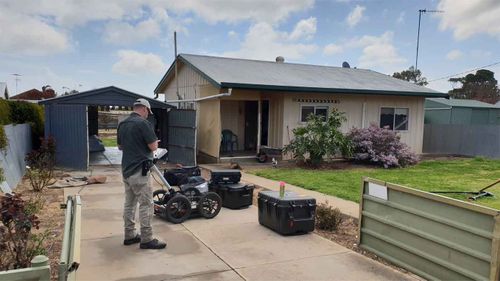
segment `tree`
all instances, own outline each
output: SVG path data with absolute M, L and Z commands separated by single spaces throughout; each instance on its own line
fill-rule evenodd
M 326 120 L 323 116 L 311 114 L 308 116 L 306 125 L 303 127 L 298 127 L 293 130 L 294 138 L 289 145 L 285 146 L 284 151 L 292 153 L 294 158 L 298 160 L 305 161 L 306 159 L 306 155 L 308 155 L 312 164 L 315 165 L 319 164 L 322 160 L 324 156 L 334 156 L 339 153 L 345 156 L 350 156 L 351 152 L 351 146 L 349 140 L 344 136 L 340 130 L 341 124 L 347 120 L 344 114 L 336 109 L 334 109 L 328 116 Z
M 422 75 L 421 71 L 417 69 L 417 70 L 412 66 L 407 70 L 405 70 L 401 72 L 395 72 L 392 77 L 399 79 L 415 83 L 416 84 L 422 86 L 424 86 L 428 84 L 427 80 L 424 76 L 423 78 Z
M 494 104 L 500 100 L 500 91 L 498 87 L 498 81 L 494 77 L 494 72 L 485 69 L 481 69 L 476 72 L 476 74 L 469 74 L 464 77 L 454 78 L 450 78 L 448 82 L 455 83 L 460 83 L 461 87 L 449 91 L 450 96 L 457 99 L 472 99 Z

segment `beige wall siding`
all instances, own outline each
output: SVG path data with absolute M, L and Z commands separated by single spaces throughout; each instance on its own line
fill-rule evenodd
M 224 100 L 220 102 L 221 114 L 221 130 L 227 129 L 232 131 L 238 138 L 238 148 L 242 151 L 244 147 L 245 133 L 245 118 L 244 111 L 245 113 L 244 101 L 234 101 Z
M 262 98 L 269 101 L 269 121 L 268 142 L 268 146 L 273 147 L 282 147 L 283 143 L 283 121 L 284 103 L 283 94 L 272 94 L 266 95 L 264 94 Z
M 208 85 L 211 85 L 210 82 L 195 71 L 190 67 L 186 66 L 183 64 L 179 64 L 178 71 L 179 94 L 185 99 L 190 99 L 199 98 L 201 90 L 200 87 Z M 162 89 L 161 92 L 166 94 L 166 100 L 177 100 L 176 91 L 176 86 L 175 81 L 173 78 L 167 85 L 166 89 Z
M 312 94 L 289 94 L 284 97 L 284 102 L 283 143 L 285 145 L 289 143 L 288 134 L 293 138 L 293 129 L 303 124 L 300 122 L 301 110 L 301 105 L 314 105 L 329 106 L 329 113 L 333 108 L 337 108 L 340 112 L 345 112 L 348 121 L 342 125 L 341 130 L 346 133 L 353 127 L 367 127 L 371 123 L 379 124 L 380 120 L 380 107 L 386 107 L 409 108 L 409 120 L 408 131 L 399 131 L 401 136 L 401 140 L 410 146 L 415 153 L 422 153 L 423 131 L 424 112 L 423 108 L 424 102 L 424 97 L 403 97 L 352 95 Z M 365 104 L 365 119 L 363 124 L 363 104 Z M 333 101 L 330 103 L 321 103 L 321 100 L 328 100 Z M 312 102 L 301 102 L 300 99 L 308 99 Z
M 220 111 L 220 99 L 212 99 L 199 102 L 197 105 L 198 108 L 197 113 L 198 126 L 197 133 L 197 142 L 198 150 L 205 154 L 218 158 L 219 156 L 221 124 Z M 220 90 L 210 85 L 200 88 L 201 97 L 213 95 L 217 94 Z

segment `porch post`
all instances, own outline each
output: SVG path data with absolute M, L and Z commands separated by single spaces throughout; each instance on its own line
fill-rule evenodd
M 261 132 L 262 108 L 261 99 L 259 95 L 258 106 L 258 118 L 257 123 L 258 121 L 257 134 L 257 154 L 260 153 L 261 141 Z

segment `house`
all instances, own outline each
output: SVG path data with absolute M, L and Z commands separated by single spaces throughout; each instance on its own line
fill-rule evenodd
M 4 82 L 0 82 L 0 99 L 8 99 L 9 97 L 9 92 L 7 86 L 8 85 Z
M 500 107 L 487 103 L 475 100 L 461 99 L 427 98 L 425 104 L 425 124 L 451 124 L 474 125 L 500 125 Z
M 35 101 L 48 99 L 56 97 L 56 93 L 55 92 L 52 88 L 48 86 L 44 86 L 41 91 L 37 89 L 32 89 L 21 93 L 11 97 L 10 99 L 17 100 Z
M 345 113 L 347 118 L 341 129 L 346 132 L 353 127 L 365 127 L 374 122 L 398 131 L 403 139 L 417 154 L 422 152 L 424 117 L 424 102 L 426 97 L 447 97 L 448 95 L 376 72 L 370 70 L 339 67 L 286 63 L 282 57 L 278 57 L 276 62 L 241 59 L 185 54 L 180 54 L 163 77 L 154 91 L 157 96 L 164 95 L 167 103 L 175 103 L 184 108 L 194 108 L 197 113 L 197 146 L 198 156 L 201 161 L 217 162 L 230 155 L 243 156 L 254 156 L 264 147 L 281 148 L 289 143 L 293 136 L 293 129 L 303 124 L 308 114 L 327 115 L 335 108 Z M 221 134 L 222 130 L 231 130 L 231 147 L 221 147 Z M 177 80 L 175 73 L 175 62 L 177 62 Z M 238 151 L 232 153 L 231 148 Z

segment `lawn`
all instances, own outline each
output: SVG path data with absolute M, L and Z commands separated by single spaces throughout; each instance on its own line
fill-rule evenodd
M 112 138 L 102 138 L 101 140 L 104 146 L 107 147 L 117 147 L 117 142 L 116 137 Z
M 251 173 L 271 179 L 284 181 L 291 184 L 349 200 L 359 202 L 361 181 L 364 176 L 427 191 L 445 190 L 454 191 L 477 191 L 500 178 L 500 160 L 490 160 L 482 158 L 473 158 L 469 159 L 449 160 L 427 160 L 409 168 L 391 169 L 361 167 L 357 168 L 341 170 L 318 170 L 298 168 L 283 168 L 256 170 Z M 477 204 L 500 209 L 500 183 L 488 190 L 494 194 L 496 198 L 483 198 L 476 201 Z M 458 199 L 467 200 L 467 195 L 445 195 Z

